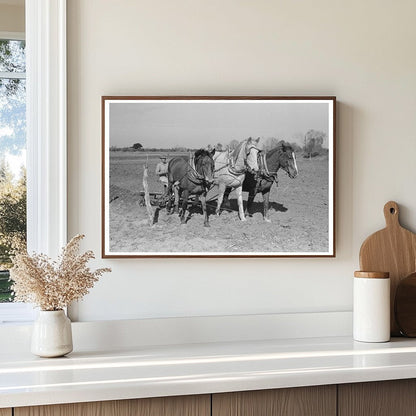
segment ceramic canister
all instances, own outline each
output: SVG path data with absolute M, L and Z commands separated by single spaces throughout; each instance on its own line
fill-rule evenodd
M 354 276 L 353 313 L 353 336 L 356 341 L 369 342 L 386 342 L 390 340 L 390 282 L 389 273 L 385 272 L 371 272 L 355 271 Z

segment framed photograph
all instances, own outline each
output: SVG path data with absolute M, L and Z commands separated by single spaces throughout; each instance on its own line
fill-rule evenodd
M 135 257 L 335 257 L 335 97 L 276 97 L 272 96 L 224 97 L 197 96 L 185 97 L 160 97 L 106 96 L 102 98 L 102 256 L 108 258 Z

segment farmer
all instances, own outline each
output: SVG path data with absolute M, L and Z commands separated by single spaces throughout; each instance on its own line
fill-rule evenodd
M 168 180 L 167 176 L 168 170 L 167 156 L 166 155 L 162 155 L 161 157 L 160 155 L 160 162 L 157 164 L 156 169 L 156 173 L 159 177 L 160 182 L 163 184 L 165 190 L 167 188 L 168 184 Z

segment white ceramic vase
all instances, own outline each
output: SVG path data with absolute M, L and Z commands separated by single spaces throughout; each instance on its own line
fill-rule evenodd
M 32 337 L 31 352 L 37 356 L 50 358 L 63 356 L 73 351 L 71 322 L 62 309 L 57 311 L 40 311 L 38 319 L 34 323 Z

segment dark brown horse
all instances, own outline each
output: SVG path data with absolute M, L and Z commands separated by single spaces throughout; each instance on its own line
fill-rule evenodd
M 287 173 L 290 178 L 295 178 L 298 174 L 298 170 L 296 162 L 296 158 L 293 147 L 288 143 L 282 140 L 276 147 L 264 154 L 259 154 L 259 160 L 260 170 L 258 174 L 247 173 L 243 185 L 243 191 L 249 192 L 246 209 L 246 214 L 250 216 L 250 209 L 256 194 L 261 192 L 263 196 L 263 216 L 265 221 L 270 222 L 268 214 L 270 190 L 274 182 L 278 183 L 277 173 L 281 168 Z
M 175 196 L 175 212 L 179 212 L 179 200 L 182 196 L 182 210 L 180 216 L 181 220 L 181 224 L 186 224 L 186 219 L 185 214 L 188 207 L 188 199 L 190 195 L 195 195 L 200 198 L 201 203 L 204 216 L 204 226 L 209 227 L 208 213 L 206 207 L 206 194 L 213 184 L 214 162 L 212 157 L 216 150 L 211 152 L 201 149 L 195 152 L 194 159 L 194 163 L 195 167 L 191 166 L 191 162 L 182 157 L 176 157 L 171 160 L 168 165 L 168 186 L 167 193 L 169 200 L 167 207 L 168 214 L 171 212 L 172 198 L 170 197 L 173 189 Z

